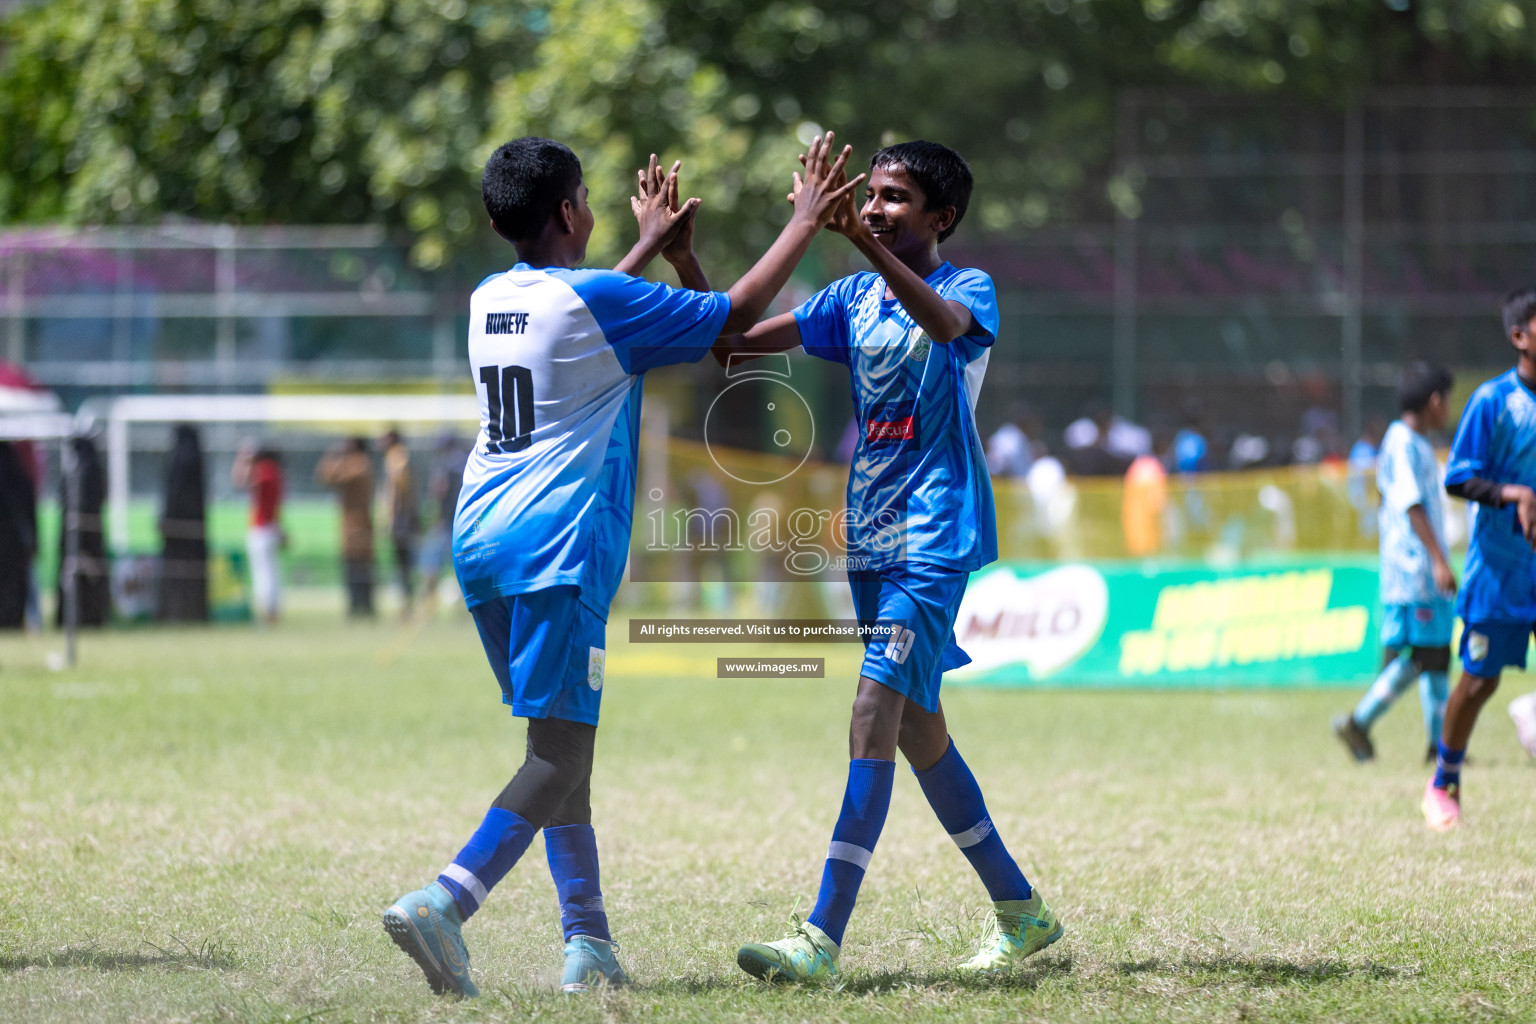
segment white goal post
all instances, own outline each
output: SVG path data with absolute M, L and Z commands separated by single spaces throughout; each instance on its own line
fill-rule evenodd
M 101 428 L 105 432 L 108 486 L 108 549 L 115 554 L 126 554 L 129 546 L 130 451 L 128 430 L 132 424 L 207 423 L 274 423 L 353 424 L 375 427 L 413 423 L 479 423 L 478 399 L 472 394 L 405 394 L 383 395 L 330 394 L 302 395 L 242 395 L 192 394 L 184 395 L 137 395 L 87 400 L 78 414 L 83 429 Z

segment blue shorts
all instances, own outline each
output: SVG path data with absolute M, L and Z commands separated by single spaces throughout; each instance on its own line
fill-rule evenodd
M 1399 650 L 1408 647 L 1450 647 L 1455 616 L 1453 599 L 1444 598 L 1429 602 L 1413 604 L 1385 604 L 1381 632 L 1381 643 L 1384 648 Z
M 971 659 L 958 645 L 952 629 L 970 576 L 966 571 L 916 563 L 909 563 L 878 570 L 850 571 L 849 576 L 857 618 L 863 626 L 882 625 L 893 629 L 868 643 L 860 674 L 899 692 L 931 713 L 937 710 L 942 672 L 969 664 Z
M 1464 672 L 1483 678 L 1496 678 L 1505 667 L 1525 668 L 1527 663 L 1527 649 L 1531 635 L 1536 624 L 1530 623 L 1492 621 L 1479 623 L 1466 623 L 1462 633 L 1459 652 Z
M 493 598 L 470 609 L 488 658 L 503 692 L 503 702 L 511 706 L 513 715 L 530 718 L 555 718 L 598 725 L 605 660 L 605 621 L 579 600 L 579 587 L 560 586 L 523 594 Z

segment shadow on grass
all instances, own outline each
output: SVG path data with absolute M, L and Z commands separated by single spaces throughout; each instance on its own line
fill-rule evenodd
M 966 973 L 955 970 L 924 972 L 894 971 L 862 972 L 839 976 L 835 981 L 813 983 L 805 988 L 860 996 L 917 988 L 968 991 L 1026 991 L 1035 989 L 1046 979 L 1071 975 L 1074 963 L 1070 956 L 1032 958 L 1026 966 L 998 975 L 983 975 Z M 700 995 L 724 990 L 737 991 L 745 986 L 788 991 L 801 990 L 797 986 L 781 983 L 753 982 L 744 976 L 723 977 L 688 977 L 651 983 L 641 986 L 646 993 L 678 995 Z
M 1120 975 L 1158 974 L 1188 977 L 1213 976 L 1217 979 L 1236 981 L 1255 986 L 1278 986 L 1294 984 L 1309 984 L 1353 978 L 1380 980 L 1409 976 L 1417 972 L 1412 969 L 1371 963 L 1353 964 L 1334 959 L 1295 962 L 1276 957 L 1218 956 L 1214 957 L 1152 958 L 1142 961 L 1118 963 L 1114 968 Z
M 0 972 L 16 972 L 32 968 L 51 969 L 82 967 L 108 971 L 128 971 L 158 968 L 189 970 L 228 970 L 236 966 L 233 954 L 215 940 L 205 940 L 195 946 L 174 938 L 168 950 L 146 942 L 135 952 L 123 952 L 104 949 L 98 945 L 72 946 L 51 952 L 33 955 L 0 955 Z

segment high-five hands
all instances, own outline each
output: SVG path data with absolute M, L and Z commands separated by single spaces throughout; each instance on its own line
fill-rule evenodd
M 702 200 L 695 197 L 680 203 L 678 179 L 682 161 L 676 161 L 669 172 L 662 172 L 656 155 L 652 154 L 647 168 L 637 172 L 638 194 L 631 197 L 631 209 L 639 224 L 641 245 L 659 251 L 670 263 L 687 256 L 692 251 L 694 215 Z
M 857 186 L 866 175 L 862 175 L 853 182 L 854 186 L 839 203 L 826 227 L 833 232 L 852 238 L 866 228 L 858 213 Z M 822 162 L 827 163 L 827 154 L 830 153 L 832 133 L 828 132 L 827 145 L 823 151 Z M 800 154 L 798 158 L 803 166 L 809 167 L 808 154 Z M 841 159 L 845 160 L 851 153 L 851 146 L 844 146 Z M 792 205 L 796 199 L 796 192 L 791 192 L 786 198 Z
M 800 159 L 805 169 L 804 177 L 797 171 L 793 177 L 793 187 L 787 198 L 795 206 L 795 217 L 814 222 L 819 227 L 828 227 L 845 234 L 853 227 L 847 223 L 850 217 L 857 222 L 852 196 L 868 175 L 862 173 L 851 181 L 846 179 L 846 164 L 852 152 L 852 146 L 844 146 L 834 161 L 829 161 L 835 133 L 828 131 L 825 136 L 817 136 Z

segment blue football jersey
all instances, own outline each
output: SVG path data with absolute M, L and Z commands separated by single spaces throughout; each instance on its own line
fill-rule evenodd
M 1513 369 L 1479 386 L 1465 408 L 1453 443 L 1446 475 L 1446 484 L 1457 484 L 1475 476 L 1501 484 L 1519 484 L 1536 488 L 1536 396 Z M 1477 504 L 1474 509 L 1464 576 L 1457 604 L 1458 613 L 1466 623 L 1501 621 L 1536 623 L 1536 558 L 1522 534 L 1515 506 L 1493 507 Z
M 566 584 L 580 587 L 582 602 L 605 617 L 621 579 L 628 552 L 634 497 L 642 376 L 647 369 L 704 358 L 722 327 L 731 307 L 726 294 L 680 290 L 608 270 L 537 269 L 522 264 L 482 281 L 471 297 L 468 355 L 480 403 L 481 428 L 467 463 L 454 522 L 454 564 L 467 605 Z
M 958 269 L 946 261 L 926 281 L 944 298 L 968 306 L 980 332 L 936 345 L 895 299 L 885 299 L 886 282 L 876 273 L 859 273 L 834 282 L 794 311 L 805 352 L 848 365 L 859 432 L 847 490 L 849 569 L 872 569 L 914 561 L 972 572 L 997 558 L 993 494 L 973 411 L 999 324 L 995 291 L 990 276 L 977 269 Z
M 1442 552 L 1448 550 L 1445 537 L 1442 493 L 1439 467 L 1432 447 L 1422 436 L 1398 419 L 1391 424 L 1384 435 L 1377 463 L 1377 478 L 1381 501 L 1378 517 L 1380 544 L 1380 591 L 1383 604 L 1426 604 L 1440 597 L 1435 585 L 1429 553 L 1413 529 L 1407 512 L 1416 505 L 1423 508 Z

